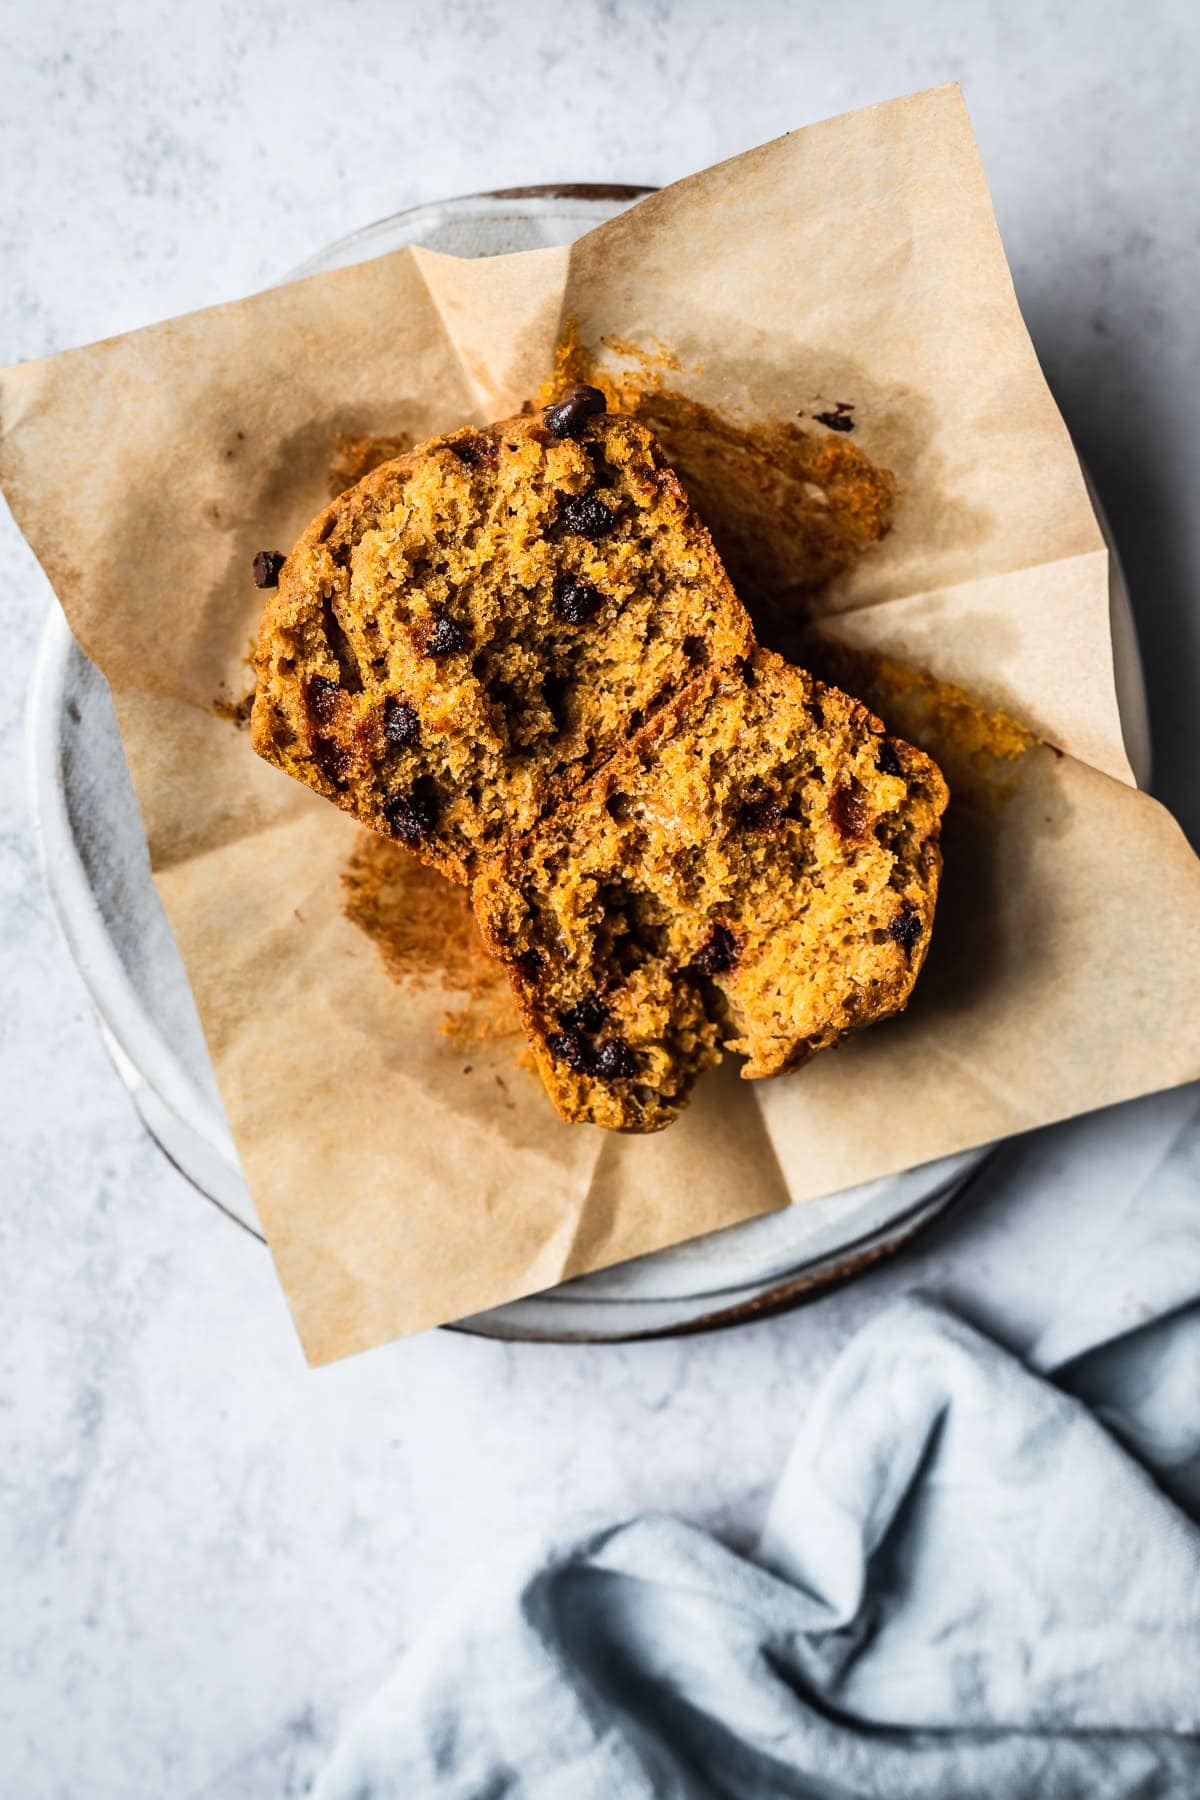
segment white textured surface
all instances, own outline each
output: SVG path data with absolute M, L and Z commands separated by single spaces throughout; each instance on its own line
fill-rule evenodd
M 8 519 L 0 523 L 0 591 L 6 646 L 0 677 L 3 1162 L 0 1201 L 0 1791 L 28 1800 L 210 1796 L 228 1800 L 304 1792 L 345 1706 L 369 1689 L 462 1563 L 513 1531 L 580 1506 L 668 1508 L 747 1540 L 815 1375 L 881 1297 L 919 1282 L 955 1296 L 1019 1341 L 1042 1326 L 1078 1242 L 1149 1162 L 1181 1100 L 1168 1097 L 1018 1147 L 925 1245 L 836 1298 L 746 1332 L 617 1350 L 511 1348 L 436 1333 L 313 1376 L 305 1373 L 265 1254 L 193 1194 L 144 1137 L 111 1070 L 42 898 L 21 792 L 20 738 L 25 679 L 47 593 Z M 794 5 L 475 3 L 162 6 L 21 0 L 6 13 L 0 113 L 0 362 L 32 357 L 260 286 L 334 235 L 408 203 L 486 186 L 568 178 L 663 181 L 810 119 L 951 77 L 965 83 L 1023 303 L 1044 361 L 1113 518 L 1144 635 L 1162 793 L 1200 827 L 1200 609 L 1193 594 L 1200 571 L 1200 318 L 1193 117 L 1200 59 L 1192 8 L 1181 5 Z

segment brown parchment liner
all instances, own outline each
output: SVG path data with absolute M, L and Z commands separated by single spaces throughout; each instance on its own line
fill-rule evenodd
M 1172 818 L 1131 786 L 1114 691 L 1105 548 L 1069 441 L 1020 319 L 961 95 L 947 87 L 802 130 L 662 191 L 570 248 L 468 263 L 412 249 L 3 373 L 0 389 L 0 483 L 85 649 L 108 676 L 161 893 L 191 978 L 233 1133 L 308 1357 L 322 1362 L 702 1232 L 1050 1120 L 1188 1079 L 1200 1068 L 1200 883 L 1196 861 Z M 211 701 L 244 690 L 243 653 L 260 605 L 247 573 L 258 548 L 288 546 L 325 499 L 330 444 L 427 433 L 509 414 L 544 381 L 568 316 L 584 342 L 669 345 L 688 395 L 728 417 L 789 422 L 844 399 L 855 405 L 855 442 L 900 484 L 893 529 L 821 596 L 821 631 L 872 667 L 903 666 L 959 688 L 1030 734 L 1005 763 L 1006 799 L 994 808 L 950 808 L 945 885 L 929 963 L 908 1013 L 783 1080 L 745 1085 L 728 1066 L 702 1084 L 692 1109 L 668 1131 L 643 1141 L 561 1124 L 504 1042 L 459 1045 L 438 1029 L 453 994 L 383 979 L 375 947 L 344 913 L 341 874 L 359 841 L 351 821 L 256 759 Z

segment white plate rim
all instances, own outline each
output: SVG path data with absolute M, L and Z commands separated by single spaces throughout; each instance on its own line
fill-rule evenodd
M 202 1096 L 138 998 L 109 937 L 74 840 L 59 772 L 58 733 L 74 641 L 56 604 L 44 629 L 35 664 L 27 721 L 27 771 L 39 861 L 58 924 L 85 983 L 116 1066 L 156 1141 L 196 1186 L 240 1224 L 261 1236 L 248 1195 L 213 1193 L 222 1171 L 213 1163 L 204 1182 L 166 1143 L 152 1121 L 154 1106 L 162 1106 L 197 1144 L 212 1146 L 217 1163 L 237 1169 L 236 1151 L 225 1117 Z M 681 1297 L 580 1291 L 592 1277 L 464 1319 L 459 1328 L 499 1336 L 610 1339 L 703 1328 L 770 1301 L 771 1294 L 802 1282 L 814 1287 L 828 1286 L 850 1264 L 882 1254 L 941 1211 L 987 1154 L 987 1146 L 924 1166 L 931 1185 L 887 1222 L 788 1272 Z M 521 218 L 578 211 L 583 224 L 614 212 L 653 189 L 620 185 L 565 184 L 544 189 L 504 190 L 434 202 L 374 222 L 338 240 L 282 279 L 293 280 L 397 247 L 394 234 L 401 225 L 417 241 L 423 226 L 452 217 Z M 1115 656 L 1127 679 L 1122 711 L 1129 752 L 1142 786 L 1149 772 L 1149 739 L 1136 636 L 1124 580 L 1114 551 L 1111 557 Z M 564 1325 L 565 1309 L 571 1309 L 572 1327 Z M 603 1314 L 588 1327 L 585 1315 Z

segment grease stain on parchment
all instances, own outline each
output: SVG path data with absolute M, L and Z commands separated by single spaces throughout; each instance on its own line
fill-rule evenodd
M 364 829 L 342 874 L 344 915 L 372 940 L 392 981 L 425 990 L 439 985 L 455 996 L 440 1025 L 453 1047 L 462 1051 L 487 1041 L 509 1040 L 520 1063 L 528 1058 L 519 1014 L 502 966 L 489 956 L 479 935 L 466 889 L 447 880 L 397 843 Z
M 854 401 L 824 402 L 819 394 L 810 397 L 811 410 L 793 418 L 754 418 L 690 398 L 676 383 L 686 372 L 677 355 L 665 345 L 649 349 L 609 335 L 598 352 L 581 342 L 575 322 L 568 319 L 557 349 L 554 372 L 536 398 L 543 405 L 573 382 L 587 381 L 606 392 L 611 409 L 637 417 L 658 437 L 710 531 L 737 590 L 751 612 L 761 640 L 771 645 L 788 614 L 811 617 L 823 591 L 890 533 L 900 492 L 894 473 L 876 463 L 849 436 L 855 419 Z M 833 427 L 820 422 L 822 415 L 842 421 Z
M 1014 790 L 1024 758 L 1040 743 L 1036 735 L 1007 712 L 986 705 L 970 691 L 935 677 L 925 670 L 873 649 L 848 646 L 817 630 L 809 637 L 802 661 L 821 679 L 856 696 L 885 720 L 890 731 L 925 750 L 941 767 L 956 802 L 985 810 L 1007 799 Z
M 392 460 L 412 448 L 415 441 L 411 434 L 377 435 L 344 432 L 337 432 L 329 466 L 329 492 L 331 498 L 336 498 L 386 461 Z
M 234 725 L 237 729 L 244 730 L 249 728 L 256 690 L 252 687 L 237 701 L 229 701 L 220 697 L 213 702 L 212 710 L 221 718 Z

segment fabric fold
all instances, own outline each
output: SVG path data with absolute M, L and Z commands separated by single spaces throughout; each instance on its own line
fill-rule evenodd
M 754 1561 L 738 1556 L 698 1529 L 661 1516 L 579 1523 L 547 1543 L 529 1539 L 463 1581 L 335 1754 L 316 1790 L 317 1800 L 385 1800 L 417 1794 L 448 1800 L 614 1800 L 835 1796 L 839 1800 L 1149 1800 L 1190 1800 L 1200 1789 L 1200 1234 L 1195 1204 L 1200 1159 L 1200 1097 L 1163 1163 L 1114 1228 L 1112 1243 L 1024 1362 L 931 1298 L 911 1295 L 876 1316 L 827 1375 L 790 1454 Z M 1065 1349 L 1059 1382 L 1048 1372 Z

